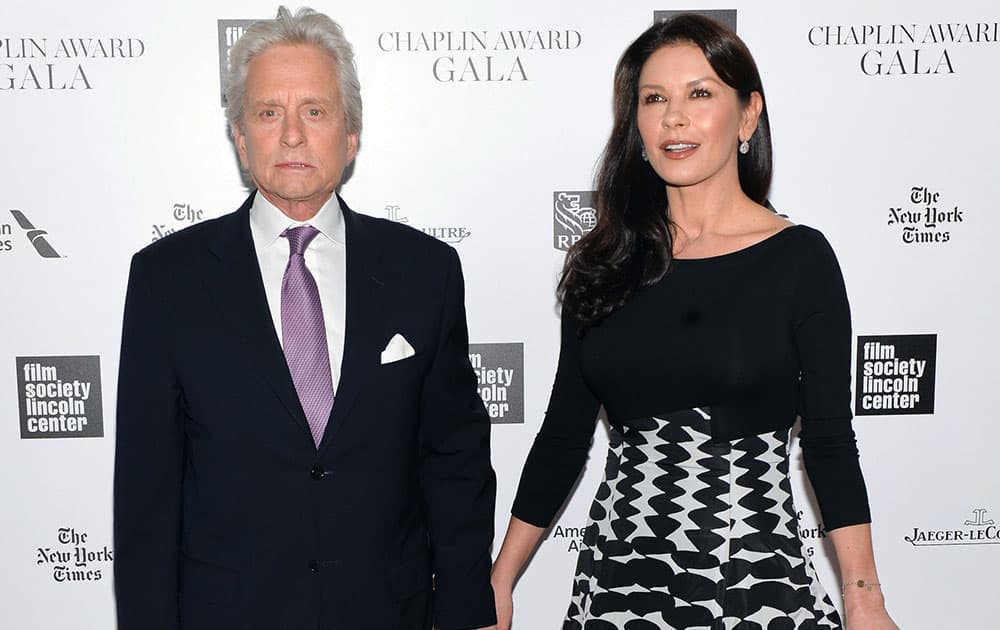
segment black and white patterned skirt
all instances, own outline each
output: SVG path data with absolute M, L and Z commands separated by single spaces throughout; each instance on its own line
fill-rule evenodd
M 650 630 L 673 629 L 736 630 L 840 630 L 840 616 L 820 584 L 799 539 L 788 474 L 788 430 L 722 442 L 710 442 L 709 409 L 700 408 L 630 422 L 624 431 L 612 430 L 605 476 L 592 505 L 564 630 Z

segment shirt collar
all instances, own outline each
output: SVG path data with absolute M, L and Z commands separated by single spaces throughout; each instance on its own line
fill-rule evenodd
M 333 194 L 314 217 L 304 222 L 297 221 L 289 217 L 271 203 L 258 191 L 254 198 L 250 211 L 250 221 L 253 240 L 257 251 L 261 251 L 273 244 L 287 228 L 302 225 L 312 225 L 325 237 L 341 245 L 346 244 L 344 222 L 337 194 Z

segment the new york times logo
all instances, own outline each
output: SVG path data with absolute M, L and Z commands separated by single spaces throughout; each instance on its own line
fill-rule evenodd
M 836 25 L 817 25 L 810 28 L 807 35 L 809 43 L 815 47 L 857 47 L 865 50 L 858 57 L 861 73 L 870 76 L 890 76 L 955 74 L 952 54 L 947 46 L 955 47 L 960 45 L 964 47 L 996 44 L 1000 39 L 1000 21 L 972 23 L 907 23 Z
M 591 231 L 596 224 L 596 214 L 593 204 L 594 191 L 555 191 L 553 195 L 553 211 L 554 225 L 553 229 L 554 247 L 560 250 L 566 251 L 586 234 Z
M 179 230 L 199 222 L 203 220 L 205 216 L 203 209 L 194 208 L 188 203 L 174 203 L 170 215 L 170 221 L 166 223 L 157 223 L 152 225 L 152 243 Z
M 219 51 L 221 106 L 226 107 L 227 76 L 228 72 L 230 48 L 242 35 L 249 26 L 259 21 L 254 19 L 221 19 L 217 21 Z
M 103 437 L 103 416 L 100 377 L 100 362 L 98 356 L 58 356 L 54 357 L 17 357 L 16 362 L 21 434 L 22 439 L 39 438 L 87 437 Z
M 856 415 L 884 415 L 929 414 L 934 412 L 935 375 L 936 367 L 936 334 L 911 335 L 859 336 L 857 344 L 856 396 L 855 409 Z
M 737 9 L 710 9 L 708 10 L 692 10 L 688 11 L 680 10 L 660 10 L 654 11 L 654 21 L 663 21 L 681 13 L 694 13 L 708 17 L 724 24 L 735 32 L 737 29 Z
M 805 546 L 806 554 L 811 558 L 815 553 L 815 546 L 827 537 L 827 532 L 821 522 L 811 527 L 804 526 L 802 522 L 803 520 L 804 512 L 800 510 L 796 515 L 796 519 L 799 536 Z
M 924 186 L 912 186 L 907 197 L 908 204 L 902 204 L 896 207 L 890 207 L 888 211 L 888 226 L 900 226 L 900 238 L 904 244 L 946 243 L 951 240 L 952 230 L 965 221 L 964 211 L 956 204 L 949 209 L 939 207 L 945 203 L 941 198 L 941 193 Z
M 950 529 L 934 529 L 915 527 L 909 535 L 904 536 L 904 540 L 914 546 L 954 546 L 1000 544 L 1000 530 L 997 526 L 995 519 L 987 517 L 988 510 L 984 508 L 977 508 L 972 510 L 972 518 L 965 519 L 962 526 L 954 527 Z
M 524 423 L 524 412 L 523 343 L 484 343 L 469 345 L 469 358 L 479 382 L 479 393 L 494 424 Z
M 10 210 L 11 214 L 17 223 L 25 232 L 26 238 L 40 256 L 44 258 L 60 258 L 60 254 L 56 251 L 46 238 L 47 234 L 47 230 L 37 229 L 27 217 L 24 213 L 19 210 Z M 5 250 L 9 250 L 11 248 L 8 240 Z M 5 233 L 9 233 L 9 225 Z M 0 250 L 5 249 L 1 245 Z
M 55 539 L 56 544 L 37 548 L 36 555 L 36 565 L 49 567 L 54 581 L 58 583 L 75 582 L 93 582 L 102 580 L 106 574 L 103 566 L 113 562 L 113 551 L 106 543 L 99 548 L 95 548 L 88 533 L 71 527 L 57 528 Z
M 471 235 L 471 231 L 465 226 L 435 226 L 423 227 L 411 224 L 409 217 L 401 214 L 401 208 L 399 205 L 391 204 L 385 206 L 386 217 L 392 221 L 408 225 L 446 243 L 454 245 L 462 242 Z

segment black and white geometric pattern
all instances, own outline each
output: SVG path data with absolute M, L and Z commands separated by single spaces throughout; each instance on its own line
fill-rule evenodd
M 788 430 L 718 443 L 710 440 L 710 410 L 698 408 L 630 422 L 623 430 L 613 429 L 604 479 L 591 508 L 564 630 L 651 630 L 674 629 L 725 630 L 839 630 L 842 626 L 839 615 L 819 583 L 799 537 L 788 474 Z

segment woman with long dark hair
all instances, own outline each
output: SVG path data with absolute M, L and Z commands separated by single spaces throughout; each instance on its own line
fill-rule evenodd
M 562 306 L 562 343 L 556 378 L 545 420 L 525 464 L 507 535 L 492 572 L 501 630 L 511 623 L 513 582 L 568 494 L 587 457 L 599 407 L 605 407 L 612 432 L 605 474 L 592 506 L 564 628 L 584 630 L 694 628 L 755 630 L 843 628 L 840 615 L 820 585 L 800 539 L 788 475 L 788 432 L 799 415 L 804 462 L 838 559 L 849 628 L 896 629 L 886 611 L 872 553 L 869 506 L 851 422 L 850 395 L 851 329 L 845 288 L 835 254 L 819 231 L 789 222 L 764 207 L 771 179 L 771 139 L 764 93 L 755 63 L 743 42 L 729 29 L 707 18 L 687 13 L 649 28 L 623 53 L 614 78 L 614 124 L 597 177 L 597 226 L 570 250 L 559 289 Z

